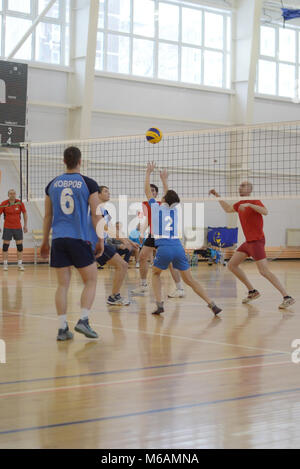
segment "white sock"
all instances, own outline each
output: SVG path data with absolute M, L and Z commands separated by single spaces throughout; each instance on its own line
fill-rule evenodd
M 7 265 L 8 263 L 7 259 L 6 261 L 5 259 L 3 262 L 4 265 Z
M 181 281 L 177 283 L 176 282 L 176 286 L 177 290 L 183 290 L 183 286 Z
M 18 265 L 22 265 L 22 260 L 18 260 Z
M 140 281 L 141 286 L 147 286 L 147 280 L 145 279 L 141 279 L 141 283 Z
M 65 315 L 60 315 L 58 316 L 59 322 L 59 328 L 64 330 L 64 328 L 65 330 L 67 326 L 67 322 L 66 320 L 67 316 Z
M 89 316 L 90 310 L 83 308 L 81 310 L 81 315 L 80 319 L 83 320 L 88 318 Z

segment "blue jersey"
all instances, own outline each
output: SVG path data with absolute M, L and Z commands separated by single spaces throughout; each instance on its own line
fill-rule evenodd
M 88 200 L 91 194 L 98 192 L 99 188 L 97 182 L 79 173 L 64 173 L 51 181 L 45 189 L 46 193 L 50 198 L 52 203 L 53 216 L 52 225 L 52 239 L 61 238 L 69 238 L 80 239 L 86 241 L 88 240 L 88 228 L 87 217 L 89 205 Z
M 152 235 L 155 239 L 155 245 L 157 246 L 165 244 L 178 244 L 179 240 L 178 231 L 178 213 L 176 208 L 171 208 L 168 204 L 162 203 L 160 206 L 153 197 L 149 202 L 151 209 Z
M 96 245 L 98 241 L 98 236 L 94 228 L 92 220 L 91 214 L 89 214 L 88 219 L 88 240 L 91 242 L 93 250 L 95 250 Z M 101 211 L 101 213 L 103 216 L 105 220 L 107 227 L 112 218 L 109 214 L 109 213 L 104 207 L 100 207 Z M 108 236 L 108 234 L 105 230 L 103 234 L 104 239 L 104 243 L 106 243 Z

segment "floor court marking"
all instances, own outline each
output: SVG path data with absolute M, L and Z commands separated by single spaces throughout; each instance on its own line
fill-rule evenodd
M 142 367 L 127 369 L 122 369 L 102 371 L 88 373 L 75 375 L 71 375 L 50 377 L 40 378 L 26 379 L 14 381 L 0 382 L 0 385 L 4 385 L 19 384 L 24 383 L 45 381 L 63 379 L 68 379 L 85 377 L 92 376 L 106 375 L 123 373 L 143 371 L 166 368 L 186 366 L 206 364 L 209 363 L 218 363 L 226 361 L 230 361 L 239 360 L 272 357 L 285 354 L 279 353 L 272 354 L 254 355 L 216 359 L 196 361 L 194 362 L 184 362 L 180 363 L 166 364 L 154 366 Z
M 293 365 L 293 363 L 285 361 L 283 362 L 278 362 L 263 364 L 243 365 L 245 366 L 232 367 L 215 369 L 201 370 L 193 372 L 180 373 L 174 374 L 152 376 L 141 378 L 137 378 L 126 380 L 121 380 L 104 382 L 96 383 L 90 383 L 78 385 L 63 386 L 57 387 L 36 389 L 32 390 L 4 393 L 0 394 L 0 398 L 8 397 L 21 396 L 51 392 L 64 391 L 88 388 L 94 388 L 103 386 L 120 385 L 125 384 L 138 383 L 161 380 L 166 379 L 183 378 L 187 376 L 195 376 L 203 374 L 232 371 L 245 369 L 252 368 L 258 368 L 290 364 Z
M 115 415 L 104 417 L 74 421 L 51 424 L 47 425 L 7 430 L 0 431 L 0 435 L 19 433 L 29 431 L 41 430 L 55 428 L 77 425 L 88 423 L 94 423 L 104 421 L 115 420 L 123 418 L 128 418 L 161 413 L 207 406 L 225 403 L 235 402 L 250 399 L 254 399 L 279 395 L 286 394 L 296 393 L 300 392 L 300 388 L 294 388 L 290 389 L 286 389 L 277 391 L 272 391 L 264 393 L 260 393 L 223 399 L 219 400 L 208 401 L 192 404 L 184 404 L 167 408 L 155 409 L 125 414 Z
M 132 329 L 109 326 L 104 325 L 93 322 L 93 327 L 95 326 L 112 330 L 118 330 L 136 333 L 141 334 L 172 338 L 175 339 L 192 341 L 198 343 L 205 343 L 209 344 L 218 345 L 241 348 L 252 350 L 259 350 L 264 352 L 290 354 L 290 351 L 284 351 L 244 345 L 225 343 L 224 342 L 212 341 L 204 339 L 199 339 L 183 336 L 178 336 L 167 334 L 162 334 L 148 331 Z M 48 320 L 57 321 L 57 318 L 53 317 L 37 315 L 33 314 L 28 314 L 11 312 L 7 312 L 3 314 L 9 314 L 23 316 L 31 317 Z M 69 323 L 77 324 L 77 321 L 68 320 L 68 324 Z

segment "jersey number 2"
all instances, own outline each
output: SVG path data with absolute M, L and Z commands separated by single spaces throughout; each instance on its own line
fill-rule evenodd
M 165 231 L 171 231 L 172 229 L 173 220 L 170 216 L 166 216 L 165 218 L 165 222 L 167 223 L 165 227 Z
M 74 201 L 72 197 L 73 193 L 71 188 L 64 188 L 61 194 L 60 201 L 61 208 L 63 212 L 64 213 L 68 215 L 73 213 L 74 209 Z M 68 206 L 67 204 L 68 202 Z

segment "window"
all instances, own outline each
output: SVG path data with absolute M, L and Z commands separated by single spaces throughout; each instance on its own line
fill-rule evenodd
M 54 4 L 48 11 L 12 59 L 30 60 L 59 65 L 69 65 L 70 7 L 70 0 L 57 0 Z M 10 54 L 36 18 L 45 8 L 49 2 L 48 0 L 8 0 L 5 2 L 0 1 L 0 23 L 3 27 L 1 37 L 0 47 L 2 57 L 6 57 Z
M 231 87 L 231 11 L 212 8 L 182 0 L 99 0 L 99 9 L 97 47 L 95 68 L 100 71 L 129 74 L 136 76 L 168 81 L 227 88 Z M 114 36 L 114 44 L 112 47 L 112 36 Z
M 257 83 L 257 89 L 258 93 L 281 96 L 299 100 L 299 92 L 300 54 L 300 28 L 287 26 L 284 28 L 280 25 L 275 24 L 270 26 L 262 25 L 260 29 L 260 55 L 258 64 Z

